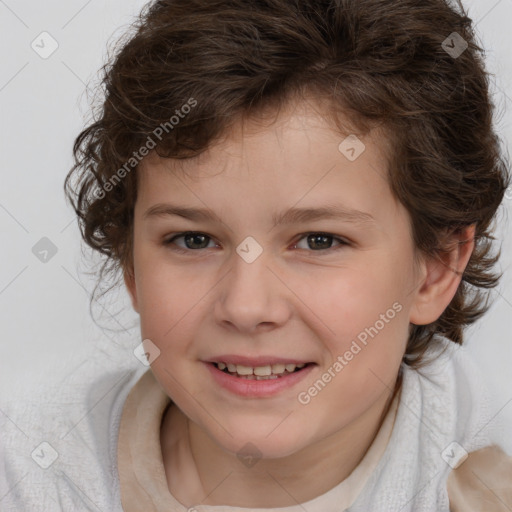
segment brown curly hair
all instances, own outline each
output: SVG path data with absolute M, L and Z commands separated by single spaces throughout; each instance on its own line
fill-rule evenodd
M 411 325 L 404 362 L 416 368 L 424 364 L 424 352 L 437 334 L 462 345 L 464 326 L 477 321 L 489 308 L 488 294 L 482 290 L 495 287 L 502 275 L 493 273 L 501 251 L 492 257 L 492 223 L 510 181 L 508 166 L 492 124 L 494 108 L 489 95 L 489 75 L 484 68 L 484 51 L 477 43 L 472 23 L 459 0 L 453 6 L 445 0 L 190 0 L 160 0 L 147 4 L 101 70 L 104 96 L 92 122 L 76 138 L 73 149 L 75 163 L 65 180 L 65 191 L 79 219 L 80 229 L 86 244 L 106 256 L 100 274 L 100 280 L 107 272 L 132 271 L 133 212 L 137 194 L 136 167 L 149 148 L 162 157 L 189 158 L 206 150 L 241 119 L 269 110 L 278 111 L 295 93 L 307 93 L 328 101 L 334 121 L 339 113 L 349 118 L 361 135 L 378 125 L 384 128 L 392 143 L 389 165 L 389 181 L 393 192 L 411 215 L 415 247 L 425 256 L 438 257 L 446 248 L 443 243 L 445 234 L 476 223 L 475 247 L 454 298 L 438 320 L 428 325 Z M 450 48 L 463 50 L 459 55 L 450 53 Z

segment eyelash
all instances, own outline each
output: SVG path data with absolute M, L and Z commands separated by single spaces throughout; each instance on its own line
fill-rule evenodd
M 315 235 L 324 236 L 332 239 L 338 241 L 340 245 L 326 249 L 313 250 L 301 249 L 299 250 L 306 250 L 307 252 L 318 253 L 330 253 L 342 249 L 351 244 L 346 240 L 329 233 L 323 232 L 308 232 L 300 235 L 300 238 L 292 244 L 295 246 L 302 240 L 310 235 Z M 192 231 L 188 231 L 175 234 L 170 238 L 163 241 L 163 246 L 169 246 L 174 245 L 172 250 L 179 253 L 201 252 L 207 248 L 199 249 L 185 249 L 175 245 L 174 241 L 187 235 L 205 235 L 210 241 L 214 238 L 205 233 Z

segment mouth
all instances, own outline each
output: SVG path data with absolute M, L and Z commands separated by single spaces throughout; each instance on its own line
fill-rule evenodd
M 239 364 L 220 362 L 211 362 L 210 364 L 219 370 L 226 374 L 246 380 L 272 380 L 284 378 L 292 374 L 298 373 L 303 371 L 310 366 L 314 365 L 316 363 L 282 363 L 270 364 L 252 367 Z
M 247 356 L 249 355 L 220 354 L 202 362 L 209 371 L 214 383 L 230 393 L 246 399 L 263 398 L 270 398 L 295 388 L 307 378 L 309 374 L 315 371 L 315 367 L 320 366 L 315 362 L 271 355 Z
M 232 362 L 218 361 L 211 361 L 203 363 L 210 372 L 213 382 L 232 395 L 236 395 L 245 399 L 268 398 L 279 396 L 286 391 L 291 391 L 307 378 L 317 364 L 299 361 L 291 362 L 278 361 L 274 360 L 272 364 L 261 361 L 254 362 L 258 366 L 248 366 L 239 364 L 240 357 L 236 359 L 236 365 L 233 357 Z

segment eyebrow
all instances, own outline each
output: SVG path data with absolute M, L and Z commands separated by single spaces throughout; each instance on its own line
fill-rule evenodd
M 353 209 L 347 209 L 338 205 L 332 205 L 328 206 L 315 208 L 295 208 L 293 207 L 272 217 L 273 226 L 289 224 L 295 224 L 308 222 L 325 219 L 334 219 L 356 224 L 374 224 L 376 219 L 369 213 Z M 219 218 L 212 211 L 206 208 L 194 208 L 163 203 L 159 203 L 147 209 L 143 216 L 144 220 L 154 217 L 179 216 L 194 221 L 211 221 Z

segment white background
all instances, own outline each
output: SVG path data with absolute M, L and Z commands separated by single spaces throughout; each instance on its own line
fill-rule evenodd
M 85 84 L 94 85 L 98 71 L 105 59 L 107 44 L 116 41 L 144 4 L 143 0 L 36 1 L 0 0 L 0 131 L 1 162 L 0 197 L 0 308 L 2 335 L 0 346 L 0 389 L 5 396 L 37 385 L 55 371 L 70 375 L 94 355 L 102 354 L 104 366 L 141 364 L 134 358 L 133 350 L 140 342 L 137 320 L 123 290 L 96 303 L 95 309 L 100 325 L 93 323 L 89 311 L 89 296 L 95 280 L 83 272 L 90 269 L 90 251 L 82 252 L 74 214 L 64 198 L 63 181 L 72 164 L 71 153 L 72 144 L 87 119 L 90 96 L 85 93 Z M 512 420 L 512 268 L 511 226 L 512 196 L 511 189 L 500 214 L 497 237 L 503 241 L 501 267 L 505 272 L 502 283 L 493 294 L 494 304 L 488 314 L 468 331 L 467 344 L 476 361 L 487 373 L 503 406 L 499 414 Z M 491 89 L 499 114 L 496 119 L 496 129 L 510 149 L 512 110 L 512 60 L 509 55 L 512 44 L 512 0 L 473 0 L 465 2 L 487 54 L 487 67 L 495 76 Z M 45 30 L 58 42 L 59 47 L 48 59 L 42 59 L 31 47 L 31 42 Z M 43 237 L 48 237 L 57 248 L 56 255 L 43 264 L 32 252 L 32 247 Z M 50 363 L 62 365 L 56 371 Z

